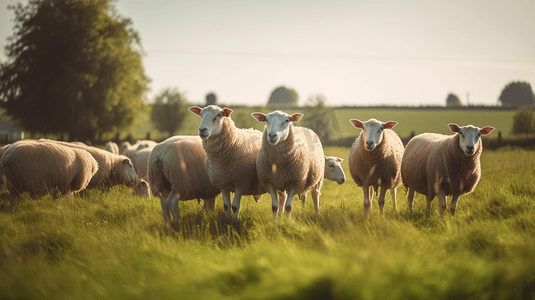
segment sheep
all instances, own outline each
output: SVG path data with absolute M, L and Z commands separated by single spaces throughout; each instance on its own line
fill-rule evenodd
M 230 191 L 234 192 L 234 198 L 232 203 L 233 219 L 237 222 L 242 195 L 253 195 L 257 201 L 266 191 L 260 183 L 256 169 L 256 160 L 260 146 L 262 134 L 259 130 L 236 128 L 230 117 L 232 110 L 228 108 L 221 108 L 215 105 L 211 105 L 204 108 L 193 106 L 188 109 L 196 115 L 202 117 L 198 133 L 202 140 L 202 144 L 206 154 L 205 166 L 210 180 L 214 186 L 218 187 L 222 192 L 226 217 L 231 219 L 231 212 Z
M 149 184 L 146 180 L 142 179 L 137 179 L 136 182 L 135 186 L 134 186 L 132 194 L 135 196 L 140 196 L 144 197 L 151 198 L 151 190 Z
M 131 159 L 135 156 L 136 152 L 145 148 L 150 148 L 152 149 L 157 143 L 153 141 L 147 140 L 139 140 L 133 145 L 132 145 L 127 141 L 123 141 L 121 144 L 120 148 L 120 152 L 121 154 L 126 156 Z
M 119 154 L 119 150 L 118 146 L 115 142 L 109 141 L 107 142 L 106 143 L 106 150 L 114 154 Z
M 180 220 L 180 214 L 178 208 L 178 200 L 205 199 L 205 208 L 213 210 L 215 203 L 215 198 L 221 191 L 211 183 L 205 168 L 205 160 L 206 156 L 202 143 L 201 138 L 197 136 L 175 136 L 164 141 L 155 146 L 150 156 L 148 167 L 149 182 L 154 196 L 160 197 L 164 220 L 168 223 L 170 218 L 169 213 L 170 211 L 175 221 Z
M 138 140 L 134 146 L 137 145 L 136 152 L 146 148 L 154 148 L 158 143 L 154 141 L 148 140 Z
M 72 198 L 72 192 L 80 191 L 86 188 L 91 179 L 98 169 L 97 161 L 86 151 L 79 149 L 73 149 L 59 144 L 47 143 L 41 143 L 31 140 L 25 140 L 16 142 L 10 145 L 5 151 L 0 162 L 0 166 L 3 184 L 8 188 L 12 201 L 16 198 L 23 192 L 29 192 L 31 197 L 40 196 L 50 194 L 55 198 L 60 193 Z
M 325 156 L 325 161 L 324 178 L 336 182 L 340 185 L 345 182 L 346 178 L 344 171 L 341 165 L 343 159 L 338 157 L 330 156 L 329 157 Z M 303 194 L 299 196 L 303 203 L 303 207 L 306 207 L 307 194 Z M 282 213 L 280 206 L 279 208 L 279 213 Z
M 420 134 L 411 139 L 407 145 L 403 156 L 401 168 L 402 181 L 408 193 L 409 208 L 412 212 L 415 192 L 426 195 L 427 201 L 427 213 L 430 214 L 430 205 L 435 196 L 438 196 L 439 202 L 440 216 L 443 217 L 446 204 L 447 196 L 452 196 L 450 207 L 451 214 L 455 215 L 455 210 L 460 196 L 472 192 L 481 178 L 480 157 L 483 149 L 480 136 L 489 134 L 495 129 L 489 126 L 481 128 L 470 125 L 461 127 L 453 123 L 448 125 L 454 135 L 446 135 L 431 133 Z
M 329 179 L 329 180 L 337 182 L 340 185 L 344 183 L 346 179 L 346 177 L 343 169 L 341 165 L 341 162 L 343 162 L 343 159 L 338 157 L 330 156 L 325 156 L 325 166 L 324 175 L 325 179 Z
M 294 126 L 292 122 L 298 122 L 304 115 L 300 113 L 288 114 L 277 110 L 266 115 L 260 112 L 252 113 L 253 118 L 260 122 L 266 123 L 262 136 L 261 147 L 256 162 L 258 176 L 262 184 L 271 193 L 273 218 L 276 219 L 279 209 L 279 203 L 284 207 L 282 211 L 286 210 L 290 219 L 294 194 L 301 195 L 311 191 L 316 212 L 319 212 L 319 200 L 320 190 L 323 183 L 325 167 L 325 158 L 322 145 L 317 135 L 311 130 L 307 128 Z M 277 202 L 277 190 L 288 192 L 284 203 Z
M 149 159 L 151 152 L 154 148 L 143 148 L 143 149 L 136 151 L 136 152 L 133 157 L 132 162 L 137 175 L 137 179 L 143 179 L 147 181 L 148 179 L 148 171 L 147 171 Z
M 130 159 L 123 155 L 117 155 L 102 149 L 90 146 L 82 146 L 59 141 L 45 139 L 41 139 L 37 142 L 48 143 L 57 143 L 71 148 L 82 149 L 87 151 L 94 157 L 98 164 L 99 168 L 97 172 L 93 177 L 87 187 L 89 189 L 99 187 L 111 187 L 115 185 L 122 184 L 129 186 L 135 185 L 136 179 L 136 173 Z
M 357 128 L 363 129 L 352 145 L 349 156 L 349 171 L 355 183 L 363 189 L 364 201 L 364 216 L 367 217 L 372 208 L 373 194 L 374 189 L 377 193 L 379 186 L 381 190 L 378 200 L 381 214 L 383 214 L 384 208 L 384 200 L 387 189 L 390 189 L 392 201 L 395 209 L 397 210 L 396 195 L 396 188 L 401 185 L 401 175 L 400 170 L 404 147 L 402 142 L 398 135 L 391 129 L 399 123 L 394 121 L 382 122 L 372 118 L 365 122 L 355 119 L 351 119 L 350 123 Z

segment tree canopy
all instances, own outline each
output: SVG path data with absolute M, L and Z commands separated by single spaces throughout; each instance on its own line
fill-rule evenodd
M 215 93 L 211 92 L 206 95 L 206 106 L 213 105 L 215 105 L 217 101 L 217 97 Z
M 163 132 L 167 132 L 169 136 L 173 136 L 175 132 L 179 129 L 182 124 L 187 112 L 187 108 L 185 106 L 186 100 L 183 94 L 179 92 L 177 88 L 168 88 L 159 93 L 155 98 L 151 114 L 151 119 L 157 129 Z
M 535 96 L 532 89 L 530 83 L 517 81 L 518 82 L 512 82 L 506 85 L 502 91 L 499 97 L 498 101 L 504 106 L 516 106 L 531 105 L 535 105 Z
M 298 95 L 295 90 L 287 88 L 283 86 L 280 86 L 273 91 L 268 101 L 268 106 L 284 107 L 297 106 L 298 102 Z
M 459 98 L 456 94 L 452 93 L 449 93 L 446 99 L 446 107 L 458 107 L 462 106 L 462 104 Z
M 141 61 L 142 51 L 139 35 L 132 27 L 132 21 L 119 15 L 110 0 L 74 0 L 70 1 L 50 0 L 31 0 L 25 5 L 10 6 L 15 15 L 14 32 L 5 48 L 8 61 L 0 65 L 0 104 L 13 119 L 25 130 L 36 133 L 68 133 L 70 139 L 92 139 L 98 134 L 128 129 L 134 121 L 144 114 L 146 107 L 142 99 L 150 80 L 145 76 Z

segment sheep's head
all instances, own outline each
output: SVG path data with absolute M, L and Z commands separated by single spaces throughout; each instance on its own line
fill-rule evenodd
M 266 115 L 262 113 L 253 113 L 251 114 L 257 121 L 262 122 L 266 122 L 267 140 L 270 145 L 276 145 L 280 142 L 285 141 L 289 134 L 290 123 L 294 122 L 298 122 L 304 115 L 300 113 L 295 113 L 291 115 L 285 113 L 277 110 Z
M 330 157 L 325 157 L 325 169 L 324 176 L 325 178 L 330 180 L 335 181 L 339 184 L 343 184 L 345 182 L 346 178 L 345 174 L 341 165 L 342 160 L 344 159 L 332 156 L 328 156 Z
M 487 126 L 488 127 L 480 128 L 471 125 L 460 127 L 456 124 L 453 123 L 448 125 L 452 132 L 459 133 L 459 145 L 461 149 L 466 155 L 471 156 L 477 152 L 479 144 L 479 139 L 481 135 L 487 135 L 491 133 L 495 128 Z
M 128 186 L 132 186 L 136 184 L 137 175 L 135 170 L 133 164 L 129 158 L 125 157 L 123 157 L 122 164 L 124 180 L 124 184 Z
M 194 106 L 189 108 L 190 111 L 196 115 L 202 117 L 198 132 L 199 136 L 204 140 L 213 137 L 217 137 L 221 132 L 223 125 L 223 117 L 230 117 L 232 110 L 227 108 L 221 108 L 215 105 L 210 105 L 202 109 L 196 106 Z
M 136 195 L 149 198 L 151 197 L 151 193 L 149 185 L 146 180 L 141 179 L 137 179 L 136 182 L 135 186 L 133 190 L 133 195 Z
M 381 143 L 383 139 L 383 133 L 384 129 L 391 129 L 397 125 L 398 123 L 394 121 L 382 122 L 372 118 L 365 122 L 363 122 L 357 119 L 351 119 L 349 120 L 352 125 L 363 130 L 362 134 L 365 144 L 365 150 L 371 151 L 375 149 L 375 147 Z

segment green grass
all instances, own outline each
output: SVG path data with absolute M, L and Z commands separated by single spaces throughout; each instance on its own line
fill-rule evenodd
M 195 201 L 180 202 L 179 206 L 183 219 L 172 228 L 163 222 L 159 200 L 132 196 L 129 188 L 119 186 L 106 191 L 94 190 L 73 199 L 44 197 L 37 199 L 24 198 L 14 208 L 2 202 L 0 213 L 0 299 L 312 299 L 443 299 L 462 298 L 485 299 L 529 299 L 535 296 L 535 151 L 509 150 L 482 153 L 482 179 L 474 192 L 461 197 L 455 217 L 446 212 L 444 219 L 439 219 L 437 200 L 433 202 L 431 215 L 426 217 L 424 196 L 418 195 L 415 200 L 415 212 L 409 213 L 403 187 L 398 188 L 398 211 L 394 211 L 389 195 L 386 200 L 384 215 L 380 216 L 376 200 L 369 219 L 363 219 L 362 190 L 354 184 L 347 170 L 347 160 L 343 163 L 348 180 L 343 186 L 327 180 L 322 190 L 320 215 L 316 215 L 311 202 L 304 207 L 295 199 L 291 222 L 286 217 L 273 222 L 271 215 L 271 202 L 267 194 L 257 203 L 248 195 L 242 202 L 239 225 L 229 223 L 224 218 L 221 195 L 216 199 L 216 210 L 207 212 Z M 347 158 L 349 149 L 325 148 L 326 154 Z
M 446 124 L 457 123 L 462 126 L 471 124 L 479 127 L 492 126 L 497 129 L 488 137 L 496 139 L 498 130 L 502 132 L 503 137 L 510 136 L 512 127 L 512 117 L 516 111 L 487 111 L 465 110 L 431 110 L 409 109 L 349 109 L 345 110 L 337 109 L 334 113 L 334 119 L 329 114 L 329 122 L 337 125 L 329 125 L 340 129 L 338 137 L 344 137 L 357 136 L 360 132 L 349 123 L 349 119 L 356 119 L 367 120 L 373 117 L 382 121 L 396 120 L 399 124 L 393 129 L 403 138 L 407 137 L 413 132 L 417 134 L 425 132 L 433 132 L 445 134 L 452 134 Z M 252 118 L 250 114 L 257 111 L 267 113 L 272 110 L 265 108 L 236 108 L 231 116 L 238 127 L 245 128 L 251 127 L 263 131 L 264 124 L 258 122 Z M 145 139 L 147 133 L 151 133 L 151 138 L 155 140 L 167 139 L 167 134 L 156 131 L 148 116 L 141 125 L 131 132 L 134 139 Z M 196 135 L 200 124 L 200 118 L 188 112 L 182 126 L 176 134 Z M 296 124 L 302 127 L 307 118 L 313 117 L 313 114 L 306 113 L 301 122 Z M 304 112 L 304 109 L 287 110 L 286 113 Z M 114 135 L 108 135 L 104 139 L 112 139 Z M 124 138 L 127 134 L 123 134 L 120 138 Z

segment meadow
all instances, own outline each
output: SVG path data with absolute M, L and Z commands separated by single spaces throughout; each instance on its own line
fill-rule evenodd
M 363 218 L 363 193 L 350 178 L 346 160 L 343 164 L 348 180 L 343 186 L 326 180 L 322 190 L 320 215 L 315 213 L 311 202 L 304 207 L 295 200 L 291 221 L 284 217 L 274 221 L 271 214 L 271 202 L 267 194 L 257 203 L 249 195 L 243 199 L 240 211 L 240 224 L 232 224 L 224 218 L 221 195 L 216 198 L 216 211 L 206 211 L 194 200 L 179 203 L 182 221 L 169 225 L 164 223 L 158 198 L 146 199 L 131 195 L 131 189 L 121 186 L 106 190 L 93 190 L 70 199 L 63 197 L 54 200 L 49 196 L 36 199 L 24 198 L 13 208 L 4 201 L 0 204 L 0 299 L 328 299 L 527 299 L 535 297 L 535 151 L 509 150 L 483 151 L 481 181 L 473 193 L 461 197 L 455 217 L 447 212 L 442 220 L 439 216 L 437 199 L 433 201 L 432 212 L 427 216 L 425 198 L 418 194 L 414 212 L 409 212 L 403 187 L 398 188 L 398 208 L 395 212 L 388 193 L 383 216 L 379 212 L 376 200 L 369 218 Z M 328 147 L 325 154 L 348 158 L 349 148 Z
M 367 120 L 371 118 L 375 118 L 384 122 L 392 120 L 399 122 L 394 131 L 402 138 L 409 137 L 411 133 L 417 134 L 427 132 L 433 132 L 445 134 L 452 134 L 446 124 L 455 123 L 462 126 L 471 124 L 479 127 L 492 126 L 497 130 L 488 138 L 497 138 L 498 132 L 502 132 L 503 138 L 511 135 L 513 111 L 483 110 L 457 110 L 449 111 L 434 109 L 393 109 L 389 108 L 379 109 L 339 109 L 325 108 L 322 112 L 327 113 L 328 125 L 333 133 L 332 139 L 358 136 L 359 131 L 349 123 L 349 119 Z M 251 118 L 251 113 L 256 111 L 267 113 L 273 110 L 263 107 L 235 108 L 231 116 L 239 128 L 254 128 L 262 131 L 264 125 Z M 148 115 L 146 119 L 130 133 L 134 139 L 145 139 L 147 133 L 151 133 L 151 138 L 155 140 L 162 140 L 168 137 L 166 133 L 157 132 Z M 188 112 L 182 126 L 175 134 L 196 135 L 200 122 L 200 118 Z M 314 118 L 317 112 L 308 113 L 305 108 L 283 110 L 288 113 L 302 112 L 306 115 L 296 126 L 306 126 L 307 119 Z M 115 135 L 108 135 L 106 139 L 112 139 Z M 126 137 L 122 134 L 121 138 Z

